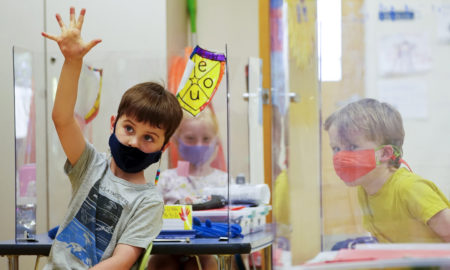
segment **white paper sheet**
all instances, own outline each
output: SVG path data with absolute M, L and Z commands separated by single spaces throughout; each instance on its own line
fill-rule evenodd
M 414 79 L 403 79 L 399 80 L 380 81 L 378 84 L 378 88 L 379 100 L 389 103 L 399 111 L 403 119 L 426 119 L 428 116 L 428 108 L 427 85 L 424 80 Z
M 406 75 L 423 72 L 430 70 L 432 66 L 432 62 L 431 51 L 429 41 L 429 37 L 425 34 L 396 34 L 394 35 L 387 35 L 380 39 L 378 43 L 378 63 L 379 71 L 381 76 L 402 75 Z

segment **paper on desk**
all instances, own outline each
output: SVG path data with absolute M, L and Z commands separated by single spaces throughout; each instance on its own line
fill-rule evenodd
M 192 205 L 164 205 L 163 224 L 163 230 L 192 230 Z
M 375 244 L 356 244 L 354 248 L 357 249 L 369 249 L 374 250 L 372 249 L 394 250 L 413 250 L 411 249 L 420 250 L 440 250 L 438 249 L 450 250 L 450 243 L 395 243 L 389 244 L 377 243 Z
M 338 262 L 361 261 L 381 260 L 386 259 L 411 258 L 448 258 L 450 255 L 450 250 L 438 249 L 341 249 L 333 260 L 327 262 Z

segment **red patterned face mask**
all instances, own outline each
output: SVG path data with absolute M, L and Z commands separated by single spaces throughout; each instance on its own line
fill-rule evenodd
M 335 170 L 337 174 L 344 182 L 349 183 L 353 182 L 359 178 L 365 175 L 371 171 L 376 167 L 377 163 L 375 157 L 375 149 L 368 149 L 367 150 L 347 151 L 341 151 L 337 153 L 333 156 L 333 161 Z

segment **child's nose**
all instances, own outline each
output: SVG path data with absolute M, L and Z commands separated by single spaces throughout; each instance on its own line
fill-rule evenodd
M 138 141 L 136 137 L 134 136 L 133 136 L 129 138 L 128 143 L 129 146 L 132 147 L 138 148 Z

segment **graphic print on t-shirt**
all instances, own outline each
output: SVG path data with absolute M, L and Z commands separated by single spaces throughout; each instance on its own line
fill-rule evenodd
M 90 267 L 99 262 L 111 239 L 115 228 L 121 215 L 123 207 L 122 205 L 99 193 L 100 181 L 97 181 L 90 191 L 87 197 L 81 206 L 74 219 L 63 230 L 56 238 L 56 240 L 67 243 L 66 247 L 73 255 L 79 259 L 86 265 Z

